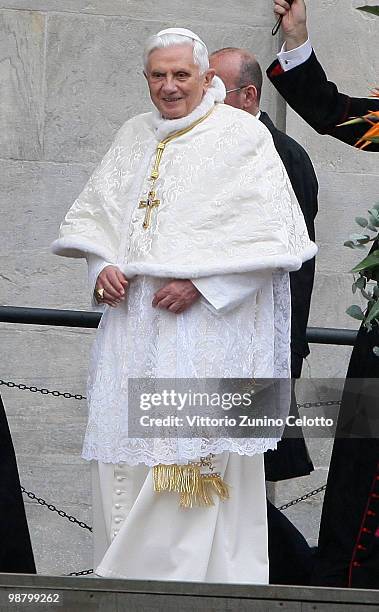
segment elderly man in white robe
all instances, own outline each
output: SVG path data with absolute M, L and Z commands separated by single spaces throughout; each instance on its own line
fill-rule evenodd
M 241 438 L 132 438 L 128 430 L 128 378 L 214 378 L 289 377 L 290 306 L 288 273 L 316 254 L 287 176 L 266 127 L 252 116 L 224 104 L 225 87 L 209 68 L 207 47 L 195 33 L 181 28 L 169 28 L 148 39 L 145 51 L 145 74 L 155 110 L 129 119 L 120 129 L 113 144 L 68 213 L 52 250 L 59 255 L 87 258 L 92 291 L 105 308 L 93 351 L 89 382 L 89 418 L 82 457 L 93 462 L 95 564 L 97 575 L 116 578 L 268 584 L 267 529 L 263 453 L 277 444 L 275 439 Z M 185 477 L 196 472 L 197 483 L 212 481 L 214 497 L 184 493 Z

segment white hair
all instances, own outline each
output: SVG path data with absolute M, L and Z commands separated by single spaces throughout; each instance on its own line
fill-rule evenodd
M 207 47 L 203 43 L 188 36 L 178 35 L 179 34 L 166 33 L 168 34 L 154 35 L 149 38 L 145 44 L 143 60 L 144 58 L 144 67 L 146 71 L 149 56 L 152 51 L 159 48 L 165 48 L 178 45 L 190 45 L 193 49 L 193 55 L 194 63 L 199 66 L 201 75 L 209 69 L 209 57 Z

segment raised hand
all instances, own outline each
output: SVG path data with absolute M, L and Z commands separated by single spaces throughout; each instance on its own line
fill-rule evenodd
M 277 17 L 282 17 L 282 24 L 281 24 L 286 44 L 286 50 L 288 51 L 302 45 L 308 39 L 308 34 L 306 24 L 306 8 L 304 0 L 294 0 L 291 4 L 285 0 L 274 0 L 274 12 Z

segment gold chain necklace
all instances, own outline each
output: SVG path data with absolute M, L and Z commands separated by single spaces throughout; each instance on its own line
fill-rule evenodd
M 151 180 L 152 184 L 146 200 L 140 200 L 138 208 L 141 209 L 146 209 L 143 225 L 144 230 L 150 227 L 151 218 L 153 209 L 158 207 L 160 204 L 160 200 L 156 198 L 156 191 L 155 186 L 156 182 L 159 177 L 159 167 L 161 162 L 162 156 L 167 144 L 185 134 L 189 132 L 209 117 L 215 108 L 213 106 L 205 115 L 187 127 L 177 131 L 157 144 L 154 165 L 149 180 Z

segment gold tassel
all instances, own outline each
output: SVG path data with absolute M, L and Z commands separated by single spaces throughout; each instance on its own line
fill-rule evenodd
M 214 495 L 218 495 L 222 501 L 229 499 L 229 490 L 228 485 L 224 482 L 219 473 L 200 474 L 200 463 L 192 463 L 185 465 L 180 465 L 174 464 L 166 465 L 160 464 L 153 467 L 153 473 L 154 491 L 159 492 L 168 491 L 180 493 L 179 505 L 183 508 L 191 508 L 194 506 L 203 506 L 208 507 L 214 505 Z
M 200 465 L 196 464 L 180 465 L 174 464 L 166 465 L 160 464 L 153 467 L 153 471 L 154 491 L 158 492 L 167 491 L 173 491 L 181 493 L 187 493 L 192 495 L 199 489 Z
M 161 464 L 154 466 L 153 471 L 154 491 L 158 492 L 167 491 L 180 491 L 181 485 L 181 475 L 180 466 L 173 464 L 168 465 Z
M 180 495 L 179 502 L 179 506 L 182 508 L 192 508 L 195 504 L 195 495 L 188 492 L 181 492 Z
M 207 507 L 214 506 L 214 494 L 218 495 L 222 502 L 229 499 L 229 490 L 228 486 L 222 479 L 220 474 L 216 473 L 214 474 L 200 474 L 197 485 L 193 492 L 185 491 L 181 492 L 180 497 L 180 507 L 187 508 L 191 508 L 194 506 L 200 506 Z
M 228 486 L 222 478 L 220 474 L 210 474 L 205 476 L 206 480 L 210 483 L 214 489 L 216 494 L 220 497 L 221 501 L 225 501 L 230 498 L 229 490 Z
M 199 506 L 213 506 L 214 504 L 210 483 L 210 479 L 206 475 L 202 475 L 199 490 L 198 497 L 197 501 Z
M 222 501 L 229 499 L 229 489 L 227 484 L 222 479 L 220 474 L 215 473 L 213 474 L 205 474 L 201 475 L 201 484 L 199 488 L 197 503 L 201 506 L 214 506 L 214 501 L 213 497 L 215 493 Z

